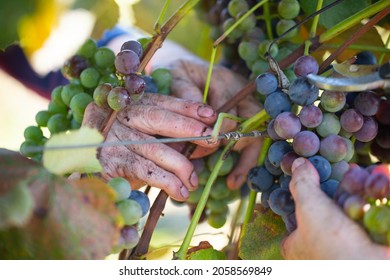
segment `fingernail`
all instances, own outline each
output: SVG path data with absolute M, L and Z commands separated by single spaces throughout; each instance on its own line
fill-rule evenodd
M 292 172 L 294 172 L 294 170 L 305 163 L 305 159 L 301 157 L 302 158 L 299 158 L 295 160 L 294 161 L 292 165 Z
M 199 116 L 202 117 L 212 117 L 215 113 L 215 111 L 211 108 L 207 106 L 201 105 L 203 106 L 199 106 L 197 111 Z
M 194 170 L 190 177 L 190 181 L 191 185 L 195 187 L 198 186 L 198 177 L 195 171 Z
M 182 197 L 186 199 L 189 197 L 189 192 L 185 186 L 182 186 L 180 190 Z

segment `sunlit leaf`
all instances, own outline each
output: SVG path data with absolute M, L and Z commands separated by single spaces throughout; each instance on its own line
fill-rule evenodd
M 239 255 L 242 259 L 255 260 L 274 260 L 283 259 L 280 252 L 280 245 L 285 233 L 285 226 L 280 216 L 278 216 L 269 209 L 262 208 L 260 211 L 255 211 L 255 219 L 243 228 L 243 235 L 239 244 Z
M 47 172 L 47 170 L 31 161 L 25 160 L 19 153 L 0 151 L 0 169 L 7 171 L 0 174 L 0 182 L 10 181 L 5 187 L 0 183 L 0 197 L 4 198 L 9 192 L 21 187 L 21 181 L 33 200 L 33 206 L 29 218 L 22 224 L 12 226 L 5 229 L 0 229 L 0 258 L 11 259 L 103 259 L 110 254 L 111 250 L 118 240 L 121 225 L 117 221 L 120 216 L 115 206 L 113 192 L 103 181 L 97 178 L 87 178 L 79 180 L 70 181 Z M 14 207 L 25 207 L 25 201 L 17 200 Z M 15 162 L 19 163 L 19 167 L 15 167 Z M 18 179 L 14 179 L 17 173 Z
M 227 258 L 224 252 L 219 251 L 214 249 L 212 245 L 209 242 L 205 241 L 201 241 L 198 246 L 193 247 L 189 249 L 187 259 L 192 260 L 226 260 Z
M 89 173 L 93 173 L 102 171 L 102 168 L 96 156 L 97 152 L 97 147 L 93 148 L 84 148 L 49 150 L 45 150 L 43 154 L 43 161 L 44 167 L 53 173 L 61 175 L 73 172 Z M 87 144 L 98 144 L 103 142 L 104 138 L 98 130 L 86 127 L 83 127 L 78 130 L 60 133 L 54 135 L 46 142 L 45 147 L 69 147 Z

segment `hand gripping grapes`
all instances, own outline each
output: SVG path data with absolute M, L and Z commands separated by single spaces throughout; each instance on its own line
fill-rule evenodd
M 201 103 L 202 95 L 201 90 L 204 86 L 208 69 L 208 65 L 179 47 L 186 60 L 167 61 L 156 55 L 155 61 L 169 65 L 173 78 L 171 89 L 171 94 L 181 98 L 146 93 L 139 102 L 126 107 L 118 115 L 107 137 L 107 141 L 118 141 L 147 139 L 160 136 L 169 137 L 186 137 L 210 135 L 217 116 L 215 109 L 219 107 L 245 85 L 245 79 L 222 67 L 215 68 L 212 79 L 209 97 L 209 102 L 211 106 Z M 189 192 L 197 188 L 198 178 L 191 161 L 179 152 L 185 143 L 171 145 L 159 144 L 134 145 L 122 147 L 107 147 L 102 149 L 99 154 L 99 159 L 104 169 L 103 176 L 107 179 L 119 176 L 127 178 L 131 183 L 133 188 L 138 188 L 147 184 L 165 190 L 173 199 L 181 201 L 188 199 Z M 262 141 L 258 139 L 250 141 L 238 141 L 236 149 L 242 150 L 240 162 L 227 178 L 229 187 L 233 189 L 240 187 L 245 180 L 248 170 L 255 165 Z M 87 107 L 84 118 L 83 124 L 101 129 L 104 120 L 110 111 L 92 104 Z M 262 109 L 252 96 L 240 103 L 228 113 L 249 117 Z M 206 141 L 196 141 L 197 147 L 191 158 L 198 158 L 214 152 L 218 147 L 219 143 L 210 144 Z M 221 132 L 235 130 L 236 123 L 227 120 L 223 125 Z M 171 54 L 172 46 L 166 48 Z M 159 54 L 164 54 L 164 49 Z

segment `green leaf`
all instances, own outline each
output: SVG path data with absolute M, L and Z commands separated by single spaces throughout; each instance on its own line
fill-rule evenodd
M 269 209 L 260 208 L 260 211 L 255 210 L 255 217 L 253 221 L 243 228 L 243 234 L 240 240 L 239 247 L 239 255 L 242 259 L 255 260 L 276 260 L 283 259 L 280 252 L 280 245 L 285 233 L 285 226 L 280 216 L 278 216 Z
M 214 249 L 212 245 L 207 241 L 201 241 L 198 246 L 192 247 L 192 248 L 188 250 L 187 259 L 192 260 L 226 260 L 227 258 L 225 253 Z
M 29 217 L 21 224 L 15 224 L 5 229 L 0 228 L 0 257 L 6 259 L 103 259 L 110 254 L 119 237 L 120 227 L 120 216 L 115 206 L 113 192 L 102 180 L 95 178 L 89 178 L 69 181 L 49 173 L 41 166 L 30 160 L 26 160 L 18 153 L 0 150 L 0 169 L 6 171 L 0 173 L 0 198 L 4 199 L 10 193 L 16 191 L 22 186 L 29 193 L 32 200 L 32 207 Z M 26 207 L 21 200 L 17 200 L 13 206 Z
M 320 15 L 319 20 L 319 24 L 326 28 L 330 28 L 336 24 L 370 5 L 371 1 L 369 0 L 345 0 L 343 1 Z M 300 0 L 300 5 L 306 16 L 310 15 L 316 11 L 317 1 Z M 334 2 L 334 0 L 323 0 L 323 7 L 324 7 Z
M 46 169 L 55 174 L 62 175 L 73 172 L 88 173 L 93 173 L 102 171 L 102 168 L 96 156 L 97 152 L 97 148 L 76 148 L 74 149 L 45 150 L 43 154 L 43 164 Z M 98 144 L 103 142 L 104 138 L 98 130 L 86 127 L 83 127 L 78 130 L 60 133 L 54 135 L 46 142 L 45 147 L 69 147 L 87 144 Z

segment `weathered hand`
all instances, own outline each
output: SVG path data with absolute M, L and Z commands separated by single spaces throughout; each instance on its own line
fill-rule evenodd
M 148 144 L 108 147 L 102 148 L 99 154 L 99 159 L 103 167 L 103 178 L 108 179 L 119 176 L 127 178 L 130 182 L 133 188 L 138 188 L 147 184 L 164 190 L 174 199 L 181 201 L 187 199 L 189 194 L 188 190 L 194 190 L 198 184 L 198 179 L 191 161 L 175 149 L 175 145 L 159 144 Z M 209 125 L 213 124 L 216 119 L 216 113 L 212 108 L 201 103 L 167 96 L 146 93 L 139 103 L 127 107 L 118 114 L 117 118 L 107 136 L 107 141 L 116 141 L 150 139 L 155 136 L 174 137 L 191 137 L 211 134 L 212 129 Z M 86 109 L 83 125 L 100 129 L 109 112 L 108 108 L 101 108 L 92 102 Z M 220 143 L 210 144 L 205 141 L 195 141 L 196 144 L 205 147 L 215 147 Z
M 185 99 L 202 102 L 203 96 L 203 91 L 207 78 L 208 68 L 208 64 L 196 58 L 197 59 L 177 60 L 165 67 L 170 67 L 173 78 L 171 89 L 173 95 Z M 208 104 L 215 109 L 219 108 L 242 88 L 244 87 L 247 82 L 243 77 L 221 66 L 213 66 L 213 72 L 208 97 Z M 241 155 L 240 160 L 235 169 L 228 175 L 227 182 L 230 189 L 238 189 L 246 179 L 247 174 L 250 169 L 256 165 L 262 142 L 262 139 L 243 139 L 236 144 L 235 149 L 241 151 Z M 251 94 L 228 112 L 233 115 L 248 118 L 259 112 L 263 107 Z M 209 147 L 199 146 L 193 154 L 193 158 L 202 157 L 215 151 L 216 147 L 211 148 Z M 237 127 L 237 123 L 231 120 L 224 120 L 221 130 L 221 132 L 234 131 Z
M 296 204 L 297 229 L 286 238 L 282 244 L 282 252 L 286 259 L 390 259 L 390 248 L 385 246 L 381 246 L 372 242 L 367 234 L 358 224 L 347 217 L 338 206 L 321 191 L 319 181 L 319 176 L 313 165 L 306 159 L 300 158 L 294 161 L 292 168 L 293 173 L 290 184 L 290 188 Z

